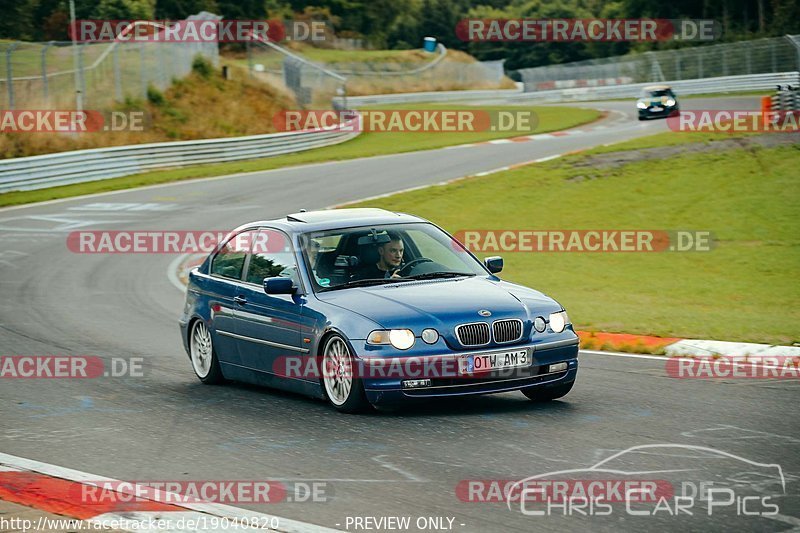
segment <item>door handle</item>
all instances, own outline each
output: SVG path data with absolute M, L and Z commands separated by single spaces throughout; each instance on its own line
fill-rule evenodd
M 247 301 L 247 299 L 243 296 L 237 296 L 233 298 L 233 299 L 235 303 L 241 305 L 245 305 Z

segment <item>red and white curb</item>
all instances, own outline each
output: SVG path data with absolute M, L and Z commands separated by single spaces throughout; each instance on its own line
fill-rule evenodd
M 557 154 L 555 155 L 549 156 L 536 159 L 494 169 L 474 174 L 472 177 L 481 177 L 505 171 L 513 170 L 522 167 L 528 166 L 536 163 L 540 163 L 556 159 L 568 154 Z M 573 154 L 578 152 L 569 152 Z
M 452 149 L 456 149 L 474 147 L 484 145 L 508 144 L 529 142 L 533 141 L 585 134 L 590 132 L 579 129 L 574 129 L 554 132 L 509 138 L 497 139 L 475 143 L 466 144 L 444 147 L 445 150 Z M 604 129 L 606 126 L 595 126 L 591 129 Z
M 664 355 L 645 356 L 649 358 L 660 359 L 675 357 L 707 358 L 726 357 L 739 358 L 753 356 L 755 359 L 765 357 L 792 359 L 800 359 L 800 346 L 790 346 L 694 339 L 671 338 L 646 335 L 586 331 L 578 331 L 583 348 L 581 351 L 587 353 L 614 353 L 619 355 L 634 356 L 637 347 L 642 347 L 644 351 L 656 350 Z M 592 349 L 598 346 L 603 346 L 602 351 Z
M 625 114 L 615 110 L 610 110 L 607 117 L 602 117 L 589 124 L 585 124 L 581 127 L 571 129 L 545 133 L 498 139 L 473 143 L 444 147 L 443 150 L 467 148 L 486 145 L 510 144 L 517 143 L 523 143 L 540 140 L 544 140 L 585 134 L 596 133 L 600 130 L 608 129 L 612 125 L 620 125 L 627 124 L 630 120 Z M 612 114 L 618 118 L 611 119 Z
M 337 530 L 222 504 L 206 502 L 194 503 L 163 503 L 163 501 L 180 501 L 180 496 L 170 493 L 58 466 L 0 453 L 0 499 L 56 514 L 126 531 L 147 532 L 191 532 L 232 530 L 237 531 L 277 531 L 289 533 L 333 533 Z M 121 495 L 112 502 L 82 502 L 80 496 L 82 486 L 96 487 L 98 483 L 108 484 L 109 490 Z M 141 495 L 153 494 L 153 500 Z
M 723 341 L 682 339 L 665 347 L 666 356 L 682 356 L 759 356 L 800 357 L 800 347 Z

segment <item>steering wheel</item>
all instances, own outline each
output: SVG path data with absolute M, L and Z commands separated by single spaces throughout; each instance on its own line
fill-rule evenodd
M 409 262 L 394 272 L 398 275 L 402 275 L 401 273 L 407 269 L 409 269 L 415 265 L 427 262 L 433 262 L 433 260 L 425 257 L 420 257 Z

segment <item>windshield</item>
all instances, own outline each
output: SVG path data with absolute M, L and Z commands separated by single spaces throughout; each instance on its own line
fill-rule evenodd
M 670 96 L 674 96 L 670 89 L 658 89 L 660 90 L 643 91 L 643 97 L 653 97 Z
M 460 244 L 434 225 L 425 223 L 382 226 L 368 226 L 307 233 L 302 236 L 308 274 L 317 291 L 332 290 L 421 279 L 449 278 L 462 276 L 489 275 L 482 264 L 474 259 Z

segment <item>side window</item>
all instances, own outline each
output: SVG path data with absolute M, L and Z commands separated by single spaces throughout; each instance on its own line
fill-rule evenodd
M 460 271 L 464 269 L 464 264 L 459 253 L 454 254 L 451 250 L 446 249 L 441 243 L 425 232 L 417 230 L 408 230 L 408 235 L 414 242 L 418 248 L 422 256 L 433 260 L 438 263 L 442 264 L 454 271 Z
M 288 242 L 281 233 L 275 230 L 263 229 L 256 238 L 248 268 L 246 282 L 260 285 L 266 277 L 290 277 L 298 287 L 300 282 L 294 255 Z
M 217 275 L 223 277 L 237 280 L 241 280 L 245 258 L 249 249 L 250 240 L 256 231 L 247 231 L 239 234 L 228 241 L 212 260 L 211 267 L 211 275 Z

